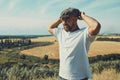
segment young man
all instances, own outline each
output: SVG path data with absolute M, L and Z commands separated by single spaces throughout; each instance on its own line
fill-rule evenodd
M 59 19 L 54 22 L 48 27 L 48 31 L 52 34 L 57 37 L 59 44 L 59 49 L 60 63 L 59 76 L 59 80 L 89 80 L 87 79 L 92 77 L 92 75 L 90 69 L 90 67 L 87 55 L 89 48 L 90 44 L 95 38 L 95 37 L 99 32 L 101 27 L 99 22 L 93 18 L 86 15 L 82 12 L 75 8 L 69 8 L 62 11 L 62 12 Z M 79 28 L 77 22 L 77 20 L 83 20 L 87 23 L 88 27 L 84 28 Z M 63 26 L 62 28 L 57 26 L 60 24 L 64 25 Z

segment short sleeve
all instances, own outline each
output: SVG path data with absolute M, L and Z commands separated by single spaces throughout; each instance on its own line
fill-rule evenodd
M 63 28 L 54 28 L 53 31 L 53 35 L 56 37 L 61 33 L 62 29 Z
M 56 36 L 57 36 L 57 34 L 58 28 L 54 28 L 53 31 L 53 35 Z

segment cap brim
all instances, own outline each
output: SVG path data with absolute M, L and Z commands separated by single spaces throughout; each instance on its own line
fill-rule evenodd
M 63 15 L 59 18 L 68 18 L 70 16 L 68 15 Z

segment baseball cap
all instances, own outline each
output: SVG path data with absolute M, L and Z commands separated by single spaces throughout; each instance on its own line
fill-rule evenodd
M 80 19 L 81 11 L 80 13 L 79 9 L 73 8 L 68 8 L 64 10 L 63 10 L 60 15 L 60 18 L 66 18 L 71 16 L 78 17 L 78 19 Z

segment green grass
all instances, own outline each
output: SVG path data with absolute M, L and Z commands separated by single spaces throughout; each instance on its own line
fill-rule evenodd
M 1 56 L 0 58 L 0 62 L 1 64 L 7 62 L 8 62 L 8 60 L 9 58 L 5 56 Z

